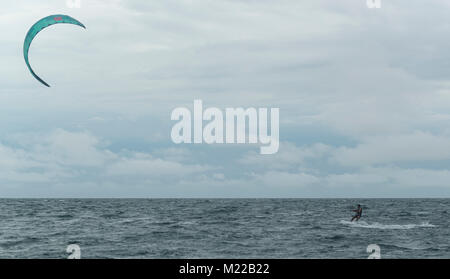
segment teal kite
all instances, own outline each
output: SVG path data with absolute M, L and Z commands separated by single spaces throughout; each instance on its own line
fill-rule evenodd
M 29 49 L 32 42 L 36 35 L 42 30 L 47 27 L 52 25 L 61 23 L 72 24 L 80 26 L 86 28 L 82 23 L 75 19 L 69 16 L 65 15 L 51 15 L 40 20 L 33 25 L 28 32 L 25 38 L 23 49 L 24 58 L 29 70 L 34 77 L 43 84 L 48 87 L 51 87 L 38 76 L 35 73 L 31 67 L 29 62 L 28 55 Z

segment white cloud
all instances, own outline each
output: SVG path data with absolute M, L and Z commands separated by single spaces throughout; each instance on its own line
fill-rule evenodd
M 354 148 L 344 147 L 337 149 L 332 158 L 333 161 L 340 164 L 350 166 L 365 166 L 377 164 L 385 164 L 403 162 L 422 162 L 444 160 L 450 160 L 450 138 L 419 131 L 408 134 L 399 134 L 383 136 L 375 136 L 368 138 Z
M 281 190 L 285 187 L 289 187 L 300 188 L 307 186 L 312 186 L 317 185 L 319 188 L 321 179 L 313 175 L 305 173 L 300 172 L 294 173 L 285 172 L 281 171 L 268 171 L 264 173 L 256 175 L 253 177 L 258 185 L 269 187 Z
M 184 165 L 180 163 L 172 161 L 168 161 L 150 156 L 146 154 L 136 154 L 130 158 L 123 158 L 106 167 L 106 174 L 110 176 L 143 176 L 148 178 L 153 177 L 161 177 L 166 178 L 183 177 L 187 175 L 198 173 L 202 173 L 210 169 L 208 167 L 197 165 Z
M 102 146 L 100 140 L 91 134 L 84 132 L 74 132 L 58 129 L 48 134 L 26 135 L 27 139 L 19 140 L 22 146 L 15 147 L 0 145 L 0 176 L 5 181 L 20 183 L 28 183 L 30 188 L 35 183 L 46 182 L 52 184 L 67 184 L 73 181 L 88 181 L 92 183 L 114 182 L 115 178 L 126 177 L 129 182 L 138 182 L 157 177 L 174 180 L 190 175 L 207 171 L 213 168 L 194 164 L 185 164 L 175 161 L 171 158 L 167 159 L 158 158 L 146 153 L 126 151 L 115 153 Z M 171 148 L 169 153 L 175 153 L 184 154 L 179 152 Z M 154 181 L 155 185 L 162 181 Z
M 160 195 L 277 195 L 277 189 L 287 196 L 305 193 L 321 195 L 332 193 L 352 194 L 354 189 L 386 193 L 409 193 L 404 188 L 419 187 L 425 195 L 431 187 L 445 187 L 450 156 L 449 71 L 447 66 L 449 43 L 444 35 L 448 30 L 448 1 L 386 1 L 382 10 L 368 10 L 364 0 L 270 1 L 211 1 L 207 0 L 127 1 L 84 0 L 81 9 L 67 9 L 64 0 L 11 1 L 0 10 L 0 100 L 0 192 L 34 194 L 68 193 L 133 195 L 147 194 Z M 262 156 L 248 147 L 170 146 L 170 113 L 174 107 L 190 105 L 194 99 L 202 99 L 207 106 L 228 107 L 280 107 L 280 151 L 272 156 Z M 87 30 L 70 26 L 55 26 L 39 34 L 32 46 L 30 57 L 33 67 L 53 88 L 45 88 L 32 78 L 24 64 L 21 46 L 28 28 L 37 20 L 52 13 L 67 13 L 87 25 Z
M 318 143 L 314 144 L 311 146 L 298 147 L 289 142 L 281 142 L 279 151 L 275 154 L 268 156 L 263 156 L 256 152 L 249 152 L 239 159 L 240 163 L 252 168 L 269 168 L 279 170 L 296 168 L 299 166 L 306 166 L 306 160 L 311 159 L 318 159 L 326 157 L 332 149 L 331 147 L 324 144 Z

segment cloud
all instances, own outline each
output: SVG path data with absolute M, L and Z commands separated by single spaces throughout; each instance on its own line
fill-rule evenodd
M 210 169 L 210 168 L 198 165 L 184 165 L 180 163 L 172 161 L 168 161 L 150 156 L 145 154 L 134 154 L 134 156 L 130 158 L 123 158 L 116 162 L 106 168 L 106 174 L 109 176 L 131 176 L 135 178 L 138 176 L 143 176 L 148 178 L 153 177 L 183 177 L 187 175 L 198 173 L 202 173 Z
M 375 136 L 368 138 L 353 148 L 349 147 L 340 147 L 333 155 L 332 160 L 340 164 L 350 166 L 365 166 L 394 163 L 403 162 L 423 162 L 445 160 L 450 160 L 450 137 L 439 135 L 435 135 L 421 131 L 416 131 L 409 134 L 400 134 L 381 136 Z
M 0 163 L 2 180 L 12 183 L 28 183 L 30 187 L 41 182 L 60 184 L 68 183 L 72 181 L 88 181 L 92 183 L 111 182 L 117 178 L 126 177 L 129 183 L 142 181 L 157 177 L 175 179 L 198 173 L 202 173 L 213 168 L 194 164 L 183 164 L 171 159 L 164 159 L 155 157 L 150 154 L 125 150 L 115 153 L 103 146 L 98 138 L 86 132 L 74 132 L 58 129 L 48 134 L 26 135 L 28 137 L 19 142 L 23 145 L 15 147 L 0 145 Z M 170 149 L 170 153 L 177 153 L 176 149 Z M 154 181 L 155 185 L 161 181 Z
M 319 183 L 321 179 L 313 175 L 301 172 L 293 173 L 286 172 L 282 171 L 268 171 L 264 173 L 256 175 L 253 177 L 256 181 L 255 182 L 262 187 L 266 186 L 281 190 L 286 187 L 293 187 L 298 189 L 306 186 L 317 185 L 320 187 Z
M 0 178 L 5 184 L 0 189 L 1 196 L 62 197 L 197 197 L 283 197 L 302 196 L 306 197 L 329 196 L 363 196 L 369 194 L 377 196 L 383 193 L 411 195 L 418 189 L 426 188 L 431 191 L 450 192 L 448 182 L 450 171 L 446 169 L 432 169 L 391 166 L 392 162 L 400 159 L 411 160 L 407 152 L 392 153 L 390 158 L 379 156 L 370 156 L 382 151 L 367 154 L 365 163 L 358 161 L 363 155 L 346 156 L 344 152 L 365 152 L 377 147 L 371 146 L 362 148 L 358 146 L 353 149 L 317 144 L 300 147 L 288 142 L 282 144 L 285 148 L 268 160 L 253 150 L 242 154 L 241 159 L 224 158 L 223 164 L 213 164 L 207 158 L 205 163 L 200 163 L 189 156 L 200 154 L 184 147 L 160 148 L 150 152 L 142 152 L 125 149 L 112 152 L 105 141 L 85 131 L 70 131 L 58 129 L 46 134 L 29 134 L 15 137 L 15 146 L 0 144 Z M 416 133 L 417 142 L 423 144 L 422 140 L 430 140 L 435 144 L 442 142 L 428 134 Z M 239 173 L 230 171 L 225 167 L 235 161 L 238 165 Z M 430 155 L 424 151 L 428 159 L 443 159 L 437 152 Z M 326 162 L 340 157 L 338 164 L 334 165 Z M 414 157 L 423 161 L 424 157 Z
M 448 31 L 448 1 L 386 1 L 381 9 L 367 9 L 364 1 L 298 1 L 294 0 L 266 1 L 211 1 L 207 0 L 127 1 L 84 0 L 81 9 L 68 9 L 61 0 L 13 1 L 0 11 L 0 161 L 0 194 L 12 196 L 178 196 L 282 196 L 409 195 L 412 190 L 417 194 L 448 193 L 445 181 L 448 177 L 450 126 L 450 85 L 447 65 L 449 44 L 445 35 Z M 191 106 L 194 99 L 202 99 L 205 106 L 228 107 L 280 107 L 280 151 L 272 156 L 261 156 L 253 146 L 174 146 L 170 140 L 170 113 L 176 107 Z M 28 28 L 40 18 L 56 12 L 69 14 L 86 24 L 87 30 L 61 25 L 40 33 L 33 43 L 30 56 L 33 67 L 53 88 L 42 88 L 31 76 L 25 66 L 21 47 Z
M 242 164 L 249 168 L 262 168 L 266 169 L 268 168 L 276 170 L 287 170 L 301 166 L 306 167 L 309 161 L 316 160 L 326 157 L 332 148 L 324 144 L 318 143 L 308 146 L 298 147 L 294 144 L 290 142 L 281 142 L 279 151 L 275 154 L 270 156 L 263 156 L 256 152 L 249 152 L 243 155 L 238 161 Z

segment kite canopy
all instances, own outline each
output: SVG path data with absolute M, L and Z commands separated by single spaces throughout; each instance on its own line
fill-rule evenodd
M 33 25 L 28 32 L 25 38 L 23 49 L 24 57 L 26 63 L 28 68 L 33 76 L 39 81 L 46 86 L 51 87 L 38 76 L 35 73 L 31 67 L 29 62 L 28 55 L 29 49 L 32 42 L 36 35 L 42 30 L 47 27 L 52 25 L 61 23 L 72 24 L 80 26 L 86 28 L 82 23 L 75 19 L 69 16 L 65 15 L 51 15 L 40 20 Z

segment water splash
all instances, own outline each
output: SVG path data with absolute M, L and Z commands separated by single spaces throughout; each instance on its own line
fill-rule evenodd
M 436 227 L 435 225 L 431 224 L 428 222 L 423 222 L 419 224 L 382 224 L 377 222 L 369 223 L 368 223 L 364 221 L 352 222 L 344 220 L 341 220 L 340 223 L 344 225 L 347 225 L 351 227 L 363 228 L 374 229 L 399 229 L 399 230 L 419 228 L 429 228 Z

